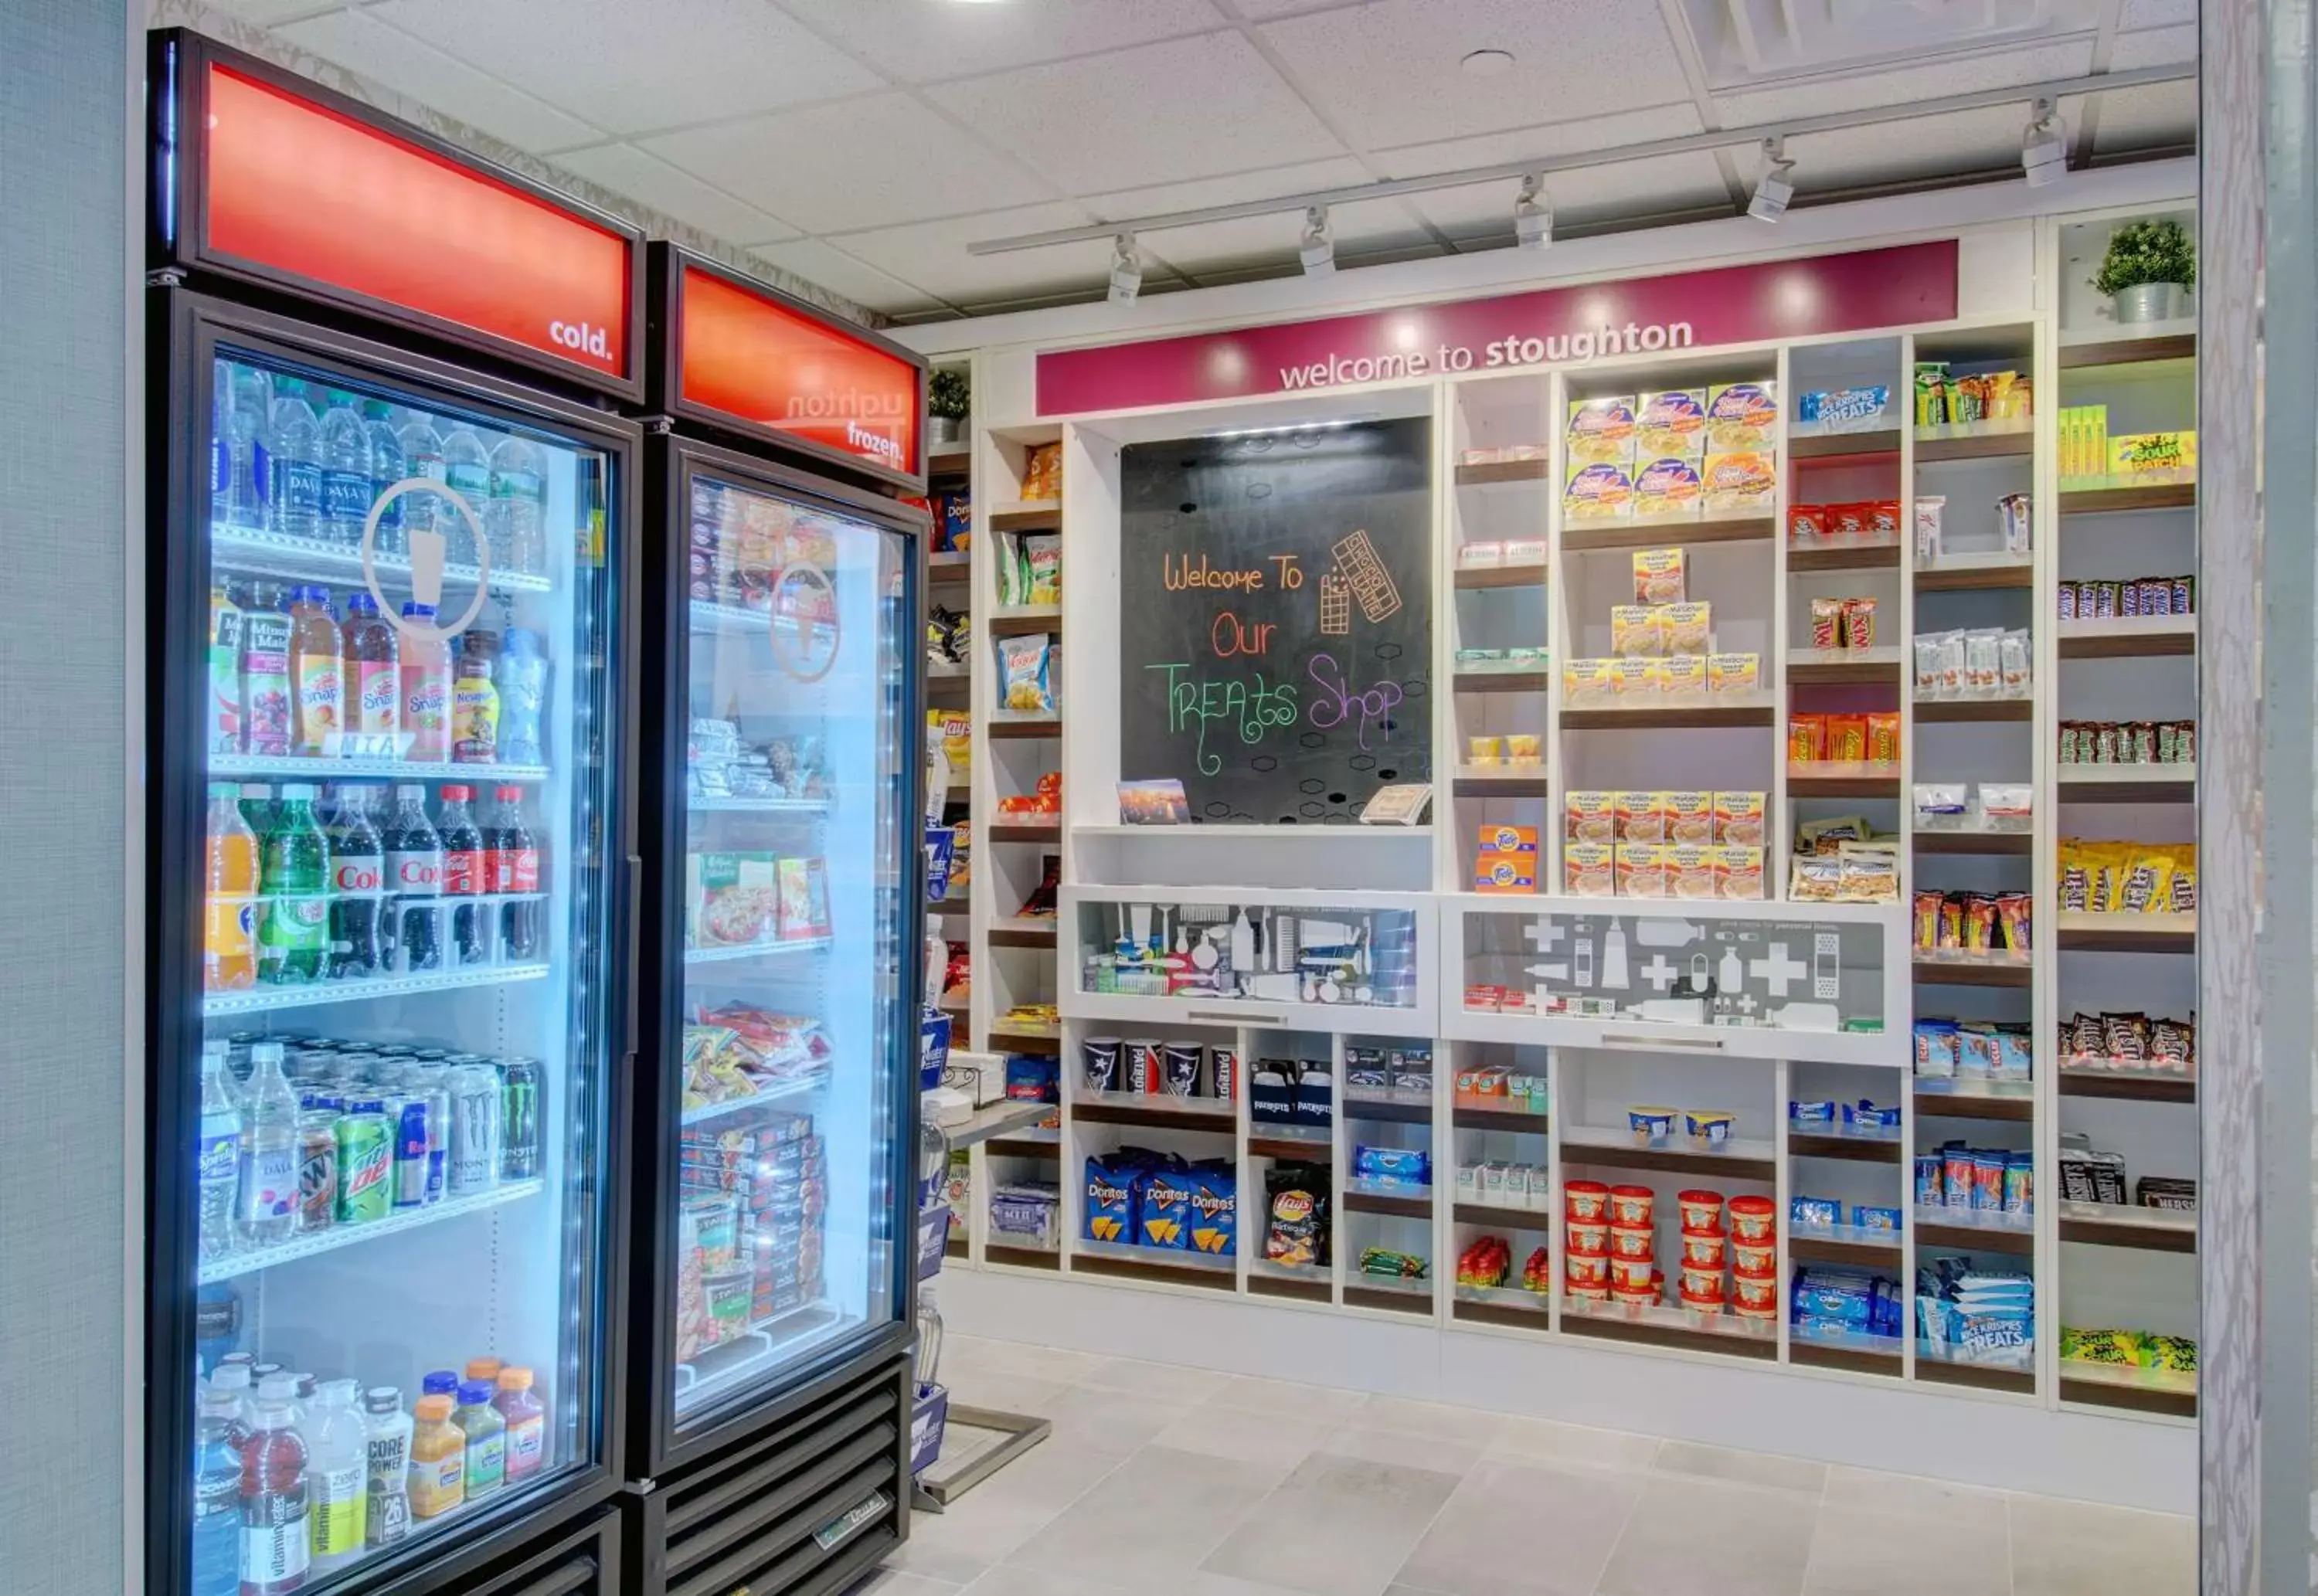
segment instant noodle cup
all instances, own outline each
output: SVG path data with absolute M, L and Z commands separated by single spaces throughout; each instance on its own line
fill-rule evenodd
M 1632 1185 L 1618 1185 L 1610 1189 L 1610 1216 L 1613 1226 L 1647 1226 L 1651 1224 L 1655 1197 L 1651 1188 Z
M 1679 1237 L 1682 1260 L 1685 1268 L 1712 1268 L 1719 1272 L 1724 1266 L 1728 1244 L 1726 1238 L 1718 1232 L 1694 1232 L 1685 1230 Z
M 1677 1115 L 1674 1108 L 1654 1106 L 1634 1106 L 1629 1109 L 1630 1128 L 1636 1143 L 1645 1146 L 1661 1144 L 1671 1137 Z
M 1776 1313 L 1778 1296 L 1778 1283 L 1775 1276 L 1750 1277 L 1736 1276 L 1733 1284 L 1733 1301 L 1741 1313 Z
M 1589 1287 L 1598 1288 L 1605 1287 L 1610 1278 L 1610 1261 L 1605 1254 L 1585 1254 L 1570 1251 L 1566 1255 L 1564 1264 L 1565 1277 L 1572 1291 Z
M 1756 1196 L 1743 1196 L 1730 1199 L 1728 1207 L 1733 1238 L 1740 1242 L 1775 1243 L 1775 1206 L 1772 1198 Z
M 1704 1233 L 1719 1235 L 1723 1233 L 1724 1197 L 1721 1193 L 1705 1189 L 1687 1189 L 1676 1194 L 1682 1230 L 1686 1233 Z
M 1621 1258 L 1607 1260 L 1613 1291 L 1648 1291 L 1651 1289 L 1655 1266 L 1649 1259 Z
M 1734 1274 L 1752 1278 L 1776 1278 L 1777 1269 L 1775 1242 L 1733 1242 L 1731 1250 Z
M 1685 1265 L 1680 1269 L 1679 1288 L 1685 1300 L 1694 1297 L 1707 1298 L 1720 1304 L 1726 1296 L 1722 1271 L 1719 1265 L 1714 1267 Z
M 1572 1219 L 1565 1222 L 1566 1251 L 1572 1257 L 1607 1257 L 1609 1249 L 1609 1226 L 1605 1221 Z
M 1613 1224 L 1609 1227 L 1611 1257 L 1654 1260 L 1655 1229 L 1648 1225 L 1622 1225 Z
M 1590 1180 L 1570 1180 L 1564 1185 L 1565 1215 L 1571 1221 L 1591 1221 L 1606 1223 L 1608 1217 L 1609 1188 L 1605 1183 Z

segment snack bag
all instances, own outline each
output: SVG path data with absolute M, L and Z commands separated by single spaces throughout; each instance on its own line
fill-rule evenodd
M 1683 602 L 1685 597 L 1685 556 L 1683 549 L 1638 550 L 1631 556 L 1636 604 L 1660 605 Z
M 1188 1173 L 1177 1160 L 1172 1158 L 1150 1170 L 1142 1177 L 1140 1197 L 1137 1207 L 1137 1241 L 1146 1247 L 1190 1250 L 1191 1243 L 1191 1191 Z
M 1867 725 L 1864 714 L 1838 714 L 1827 716 L 1826 749 L 1824 758 L 1832 762 L 1856 764 L 1865 762 L 1867 745 Z
M 1057 442 L 1029 446 L 1025 453 L 1025 471 L 1021 485 L 1021 498 L 1026 500 L 1059 500 L 1061 489 L 1061 444 Z
M 1703 479 L 1695 461 L 1669 457 L 1647 458 L 1633 475 L 1633 514 L 1638 517 L 1695 516 L 1704 498 Z
M 1900 715 L 1896 712 L 1872 712 L 1866 715 L 1866 759 L 1870 765 L 1897 768 L 1900 759 Z
M 1712 641 L 1712 605 L 1706 601 L 1672 603 L 1659 607 L 1659 627 L 1665 641 L 1664 652 L 1670 654 L 1705 654 Z
M 1570 842 L 1562 849 L 1563 891 L 1569 895 L 1587 897 L 1610 897 L 1616 892 L 1615 847 L 1613 844 Z
M 1002 705 L 1010 713 L 1052 714 L 1056 708 L 1049 674 L 1050 637 L 1044 633 L 1005 637 L 999 640 Z
M 1791 547 L 1810 547 L 1824 542 L 1828 534 L 1828 507 L 1821 505 L 1795 505 L 1790 507 L 1788 514 L 1788 535 Z
M 1707 663 L 1709 689 L 1716 696 L 1754 694 L 1759 688 L 1760 656 L 1754 653 L 1718 653 L 1709 656 Z
M 1689 700 L 1706 695 L 1709 682 L 1706 659 L 1696 653 L 1671 656 L 1660 662 L 1660 689 L 1665 697 Z
M 1568 408 L 1566 431 L 1566 457 L 1575 467 L 1605 462 L 1630 467 L 1634 461 L 1636 422 L 1633 399 L 1630 395 L 1569 401 Z
M 1135 1175 L 1104 1157 L 1090 1156 L 1085 1161 L 1085 1235 L 1088 1240 L 1121 1243 L 1132 1242 L 1137 1234 Z
M 1233 1164 L 1220 1161 L 1204 1161 L 1190 1165 L 1186 1180 L 1190 1215 L 1189 1243 L 1194 1251 L 1229 1257 L 1235 1250 L 1236 1221 L 1236 1169 Z
M 1269 1262 L 1293 1268 L 1325 1266 L 1329 1260 L 1329 1171 L 1325 1168 L 1283 1163 L 1274 1164 L 1265 1177 L 1267 1224 L 1264 1256 Z
M 1811 645 L 1815 650 L 1828 650 L 1842 647 L 1844 600 L 1837 597 L 1817 596 L 1810 600 L 1812 626 Z
M 1779 419 L 1775 381 L 1765 381 L 1711 386 L 1706 408 L 1705 450 L 1709 455 L 1729 452 L 1765 450 L 1774 444 Z
M 1667 634 L 1661 620 L 1665 606 L 1635 605 L 1613 606 L 1611 612 L 1613 654 L 1622 659 L 1661 656 L 1667 652 Z
M 1615 690 L 1612 668 L 1619 662 L 1607 659 L 1570 659 L 1564 666 L 1565 707 L 1580 709 L 1605 707 L 1612 700 Z
M 1028 533 L 1020 539 L 1020 556 L 1026 578 L 1023 602 L 1032 605 L 1056 605 L 1062 601 L 1060 583 L 1061 536 L 1057 533 Z
M 1695 462 L 1703 455 L 1706 392 L 1700 389 L 1659 390 L 1640 396 L 1635 420 L 1634 435 L 1637 458 Z
M 964 778 L 970 767 L 972 717 L 969 711 L 961 708 L 937 708 L 927 711 L 929 742 L 939 748 L 948 765 L 953 780 Z
M 1746 451 L 1708 455 L 1703 472 L 1703 505 L 1706 513 L 1721 516 L 1768 513 L 1775 500 L 1777 475 L 1774 455 L 1765 452 Z
M 1841 599 L 1841 646 L 1849 649 L 1864 649 L 1873 646 L 1875 640 L 1875 619 L 1878 601 L 1872 596 L 1853 596 Z
M 1570 843 L 1609 844 L 1617 840 L 1618 826 L 1616 794 L 1598 791 L 1569 791 L 1565 799 L 1565 840 Z
M 1564 519 L 1577 522 L 1629 518 L 1633 514 L 1633 483 L 1627 467 L 1605 462 L 1581 465 L 1574 462 L 1565 487 Z

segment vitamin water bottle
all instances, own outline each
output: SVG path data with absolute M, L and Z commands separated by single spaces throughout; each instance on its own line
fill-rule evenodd
M 242 1530 L 241 1596 L 288 1596 L 307 1584 L 310 1558 L 309 1519 L 310 1509 L 308 1448 L 295 1429 L 292 1404 L 294 1380 L 287 1375 L 273 1375 L 261 1383 L 251 1437 L 243 1450 L 240 1494 Z

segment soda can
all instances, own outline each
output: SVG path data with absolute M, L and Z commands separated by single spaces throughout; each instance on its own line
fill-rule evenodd
M 393 1206 L 398 1209 L 420 1207 L 428 1202 L 429 1104 L 425 1094 L 402 1097 L 394 1120 Z
M 409 1089 L 410 1095 L 423 1098 L 427 1104 L 426 1203 L 441 1201 L 446 1193 L 450 1136 L 450 1098 L 442 1070 L 413 1071 Z
M 445 1072 L 450 1106 L 450 1137 L 445 1192 L 452 1197 L 475 1195 L 496 1186 L 500 1161 L 503 1106 L 502 1084 L 497 1071 L 485 1064 L 459 1066 Z
M 540 1060 L 529 1057 L 510 1057 L 500 1062 L 503 1088 L 501 1173 L 509 1181 L 536 1179 L 543 1170 L 544 1074 Z
M 336 1121 L 338 1169 L 337 1218 L 340 1224 L 363 1224 L 383 1218 L 391 1209 L 392 1192 L 392 1138 L 384 1100 L 375 1098 L 353 1099 Z
M 300 1233 L 328 1230 L 334 1222 L 338 1184 L 338 1148 L 335 1126 L 337 1115 L 335 1109 L 315 1107 L 299 1116 L 299 1154 L 298 1202 L 294 1226 Z

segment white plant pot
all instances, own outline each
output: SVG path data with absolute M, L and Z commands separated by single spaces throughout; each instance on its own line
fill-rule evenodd
M 2123 324 L 2139 324 L 2170 319 L 2177 316 L 2177 302 L 2186 296 L 2186 290 L 2179 284 L 2151 283 L 2134 286 L 2112 296 L 2116 321 Z

